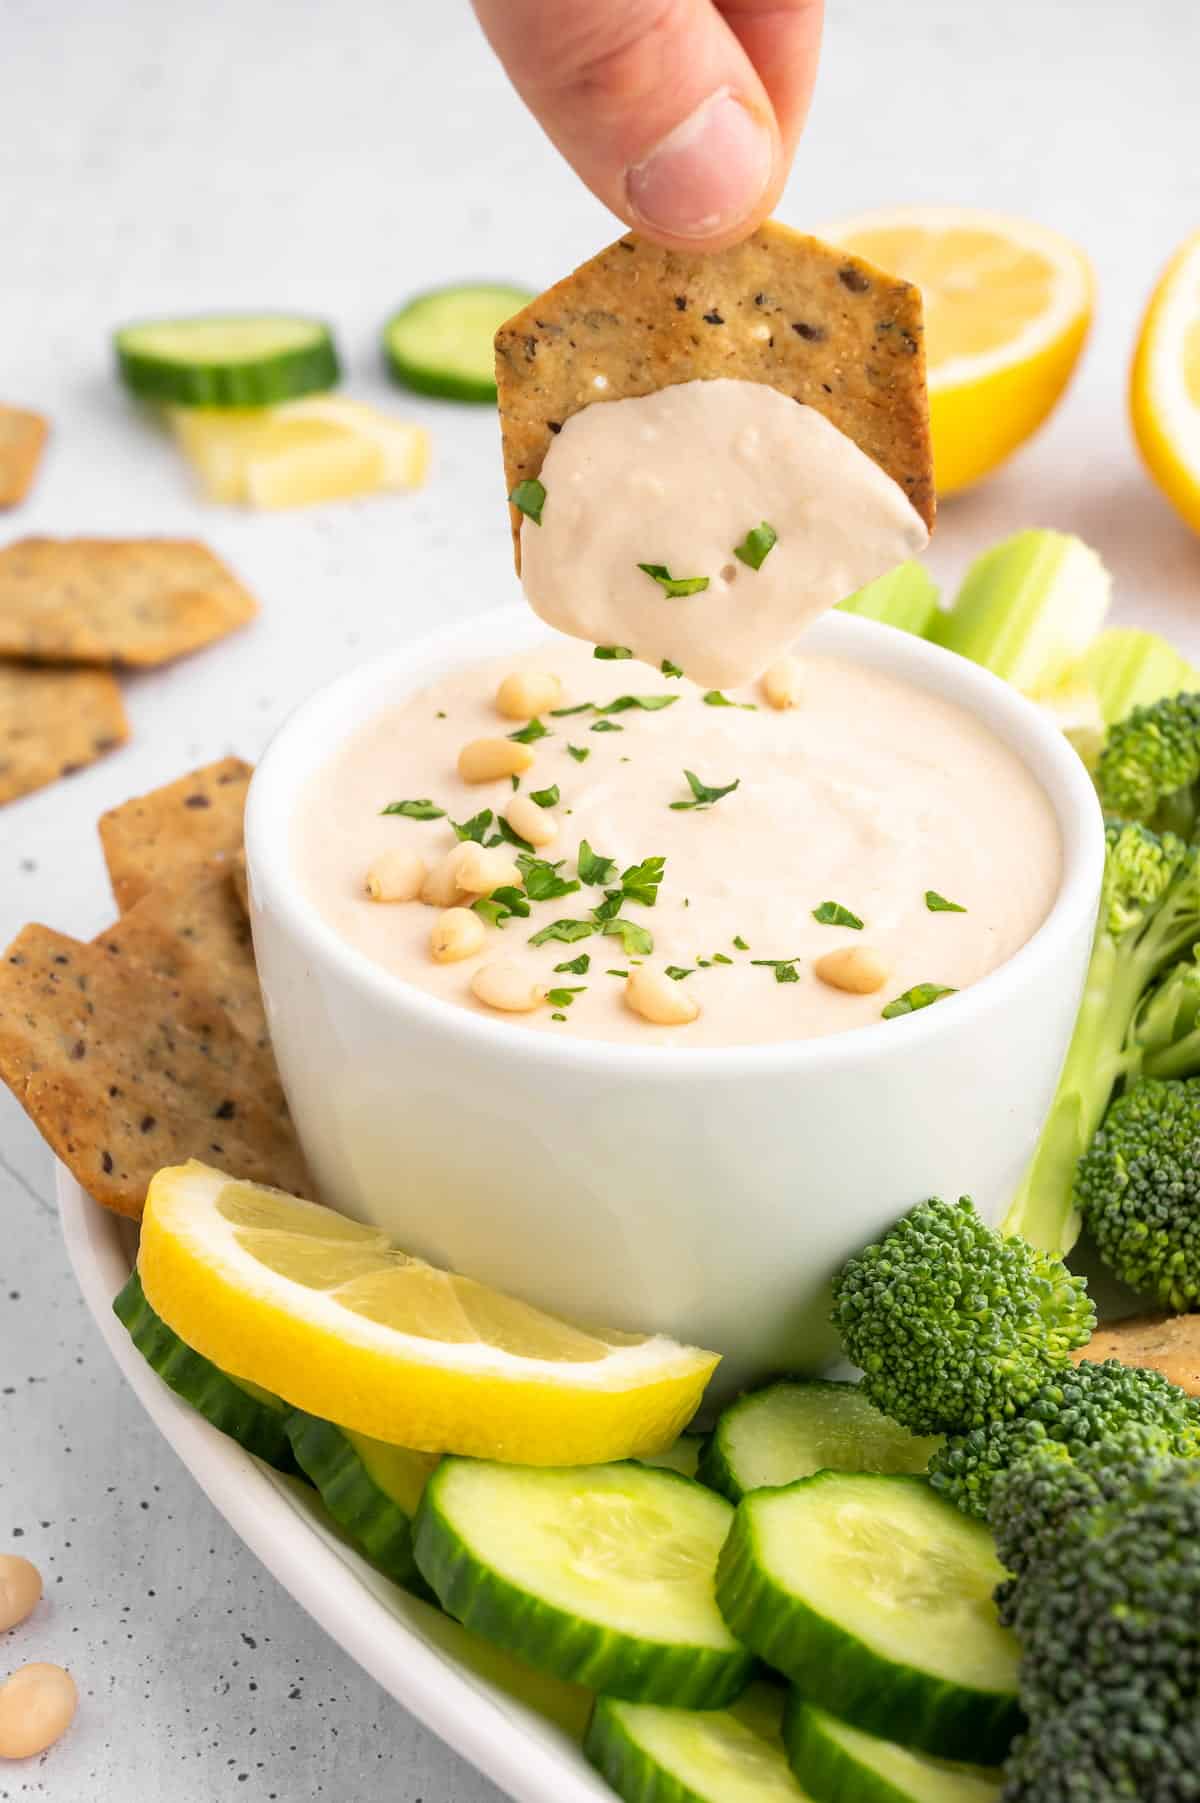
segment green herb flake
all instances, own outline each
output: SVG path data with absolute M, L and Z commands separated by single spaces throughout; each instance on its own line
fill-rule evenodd
M 439 719 L 444 719 L 448 717 L 447 713 L 443 710 L 437 710 L 435 717 Z
M 619 911 L 625 898 L 623 892 L 619 887 L 606 890 L 605 901 L 593 909 L 593 918 L 598 922 L 603 922 L 613 918 Z
M 651 712 L 660 711 L 673 705 L 679 700 L 680 696 L 661 694 L 642 695 L 624 694 L 604 705 L 593 704 L 595 712 L 601 716 L 608 716 L 636 709 Z
M 518 774 L 514 773 L 510 777 L 511 783 L 511 787 L 514 792 L 519 791 L 521 779 Z
M 536 805 L 543 809 L 553 808 L 560 801 L 560 790 L 556 784 L 544 789 L 530 792 L 529 797 Z
M 665 857 L 654 856 L 628 868 L 622 873 L 621 882 L 622 892 L 626 898 L 639 902 L 646 906 L 654 906 L 665 869 Z
M 550 942 L 569 944 L 574 943 L 595 933 L 597 929 L 595 922 L 581 919 L 559 919 L 542 928 L 530 938 L 529 943 L 535 947 Z
M 568 987 L 556 987 L 548 990 L 547 999 L 555 1008 L 567 1008 L 571 1006 L 576 995 L 584 992 L 587 985 Z
M 530 913 L 529 902 L 519 889 L 509 884 L 494 891 L 488 896 L 477 900 L 471 904 L 474 911 L 496 928 L 503 928 L 511 918 L 528 918 Z
M 562 718 L 574 716 L 592 710 L 595 704 L 590 701 L 586 701 L 572 706 L 550 710 L 550 716 L 556 718 Z
M 782 984 L 799 982 L 799 973 L 797 967 L 799 955 L 790 958 L 770 959 L 757 959 L 751 960 L 752 965 L 773 969 L 776 982 Z
M 607 968 L 604 974 L 623 979 L 627 979 L 629 975 L 628 970 L 613 968 Z
M 445 810 L 438 807 L 427 798 L 423 799 L 392 801 L 380 810 L 381 815 L 396 815 L 420 821 L 430 821 L 445 817 Z
M 712 962 L 725 965 L 731 965 L 735 962 L 726 955 L 717 951 L 713 956 Z
M 510 493 L 508 498 L 511 504 L 538 526 L 542 524 L 542 512 L 546 499 L 546 489 L 540 481 L 535 478 L 519 481 Z
M 925 895 L 925 903 L 928 910 L 932 912 L 957 912 L 965 913 L 969 911 L 963 906 L 953 902 L 933 890 L 926 890 Z
M 561 1012 L 552 1012 L 551 1019 L 552 1021 L 561 1022 L 565 1022 L 567 1018 L 566 1014 Z
M 586 840 L 580 842 L 578 857 L 578 873 L 583 883 L 592 886 L 604 887 L 613 881 L 616 868 L 615 860 L 595 853 Z
M 665 565 L 638 562 L 637 567 L 653 579 L 661 588 L 668 598 L 682 598 L 707 590 L 709 586 L 709 577 L 673 578 Z
M 756 571 L 760 569 L 767 556 L 777 542 L 777 535 L 774 529 L 765 521 L 749 531 L 742 543 L 734 548 L 734 555 L 744 564 Z
M 670 978 L 677 981 L 682 981 L 694 972 L 689 968 L 672 965 L 668 965 L 665 970 L 665 974 Z
M 510 740 L 524 744 L 530 744 L 550 735 L 541 720 L 536 717 L 529 721 L 527 725 L 507 735 Z
M 631 659 L 634 654 L 630 648 L 622 646 L 610 645 L 612 646 L 595 646 L 593 653 L 595 659 L 603 661 L 623 661 Z
M 555 974 L 574 974 L 583 975 L 587 974 L 590 968 L 590 954 L 586 952 L 580 954 L 574 959 L 562 962 L 553 967 Z M 589 924 L 587 923 L 574 923 L 578 924 Z
M 563 860 L 553 863 L 522 852 L 518 852 L 517 862 L 523 876 L 527 895 L 534 901 L 543 901 L 556 899 L 579 890 L 579 881 L 560 878 L 557 874 Z
M 494 817 L 492 809 L 486 809 L 462 823 L 450 822 L 459 841 L 471 841 L 483 845 L 487 829 L 491 826 Z
M 566 750 L 573 760 L 579 763 L 586 761 L 590 754 L 589 748 L 579 747 L 568 743 Z
M 647 956 L 653 953 L 654 944 L 652 935 L 646 928 L 623 918 L 614 918 L 604 921 L 602 930 L 605 935 L 619 938 L 626 954 L 630 956 L 639 955 Z
M 623 727 L 616 723 L 606 719 L 600 719 L 589 730 L 594 733 L 608 733 L 623 732 Z
M 706 968 L 711 968 L 712 961 L 698 956 L 697 961 L 698 967 L 708 969 Z
M 738 935 L 733 938 L 732 942 L 736 948 L 742 951 L 749 951 L 751 948 L 741 935 Z
M 911 988 L 889 1003 L 881 1010 L 883 1019 L 892 1019 L 918 1011 L 931 1005 L 946 996 L 957 993 L 956 988 L 943 986 L 933 983 L 922 983 Z
M 694 772 L 685 769 L 684 774 L 692 793 L 692 799 L 688 801 L 677 801 L 669 804 L 672 810 L 679 811 L 708 807 L 736 790 L 740 785 L 740 779 L 736 779 L 728 785 L 717 787 L 712 787 L 703 783 Z
M 682 678 L 684 673 L 681 667 L 675 664 L 671 660 L 664 658 L 661 663 L 660 670 L 664 677 L 673 678 Z
M 819 924 L 841 926 L 857 930 L 863 930 L 864 921 L 843 905 L 834 901 L 825 901 L 812 910 L 812 917 Z
M 744 711 L 757 711 L 757 704 L 736 702 L 727 697 L 721 690 L 713 689 L 705 693 L 702 698 L 704 704 L 715 707 L 721 707 L 738 708 Z

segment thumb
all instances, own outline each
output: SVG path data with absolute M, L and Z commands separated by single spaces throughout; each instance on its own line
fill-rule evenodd
M 709 0 L 475 0 L 475 9 L 510 78 L 549 136 L 593 192 L 618 216 L 661 242 L 691 249 L 715 249 L 744 237 L 770 212 L 785 179 L 787 158 L 772 101 L 737 35 Z

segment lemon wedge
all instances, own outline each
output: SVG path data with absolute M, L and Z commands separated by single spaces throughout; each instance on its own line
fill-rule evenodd
M 967 487 L 996 468 L 1037 429 L 1058 402 L 1082 350 L 1092 315 L 1093 275 L 1087 256 L 1067 239 L 1036 223 L 984 211 L 936 206 L 888 209 L 851 218 L 822 229 L 821 236 L 918 285 L 923 293 L 932 438 L 937 490 L 943 497 Z
M 137 1266 L 149 1305 L 186 1344 L 234 1377 L 257 1384 L 307 1412 L 383 1441 L 421 1451 L 455 1453 L 530 1465 L 589 1464 L 657 1453 L 669 1446 L 694 1413 L 718 1357 L 664 1338 L 576 1327 L 511 1297 L 403 1254 L 383 1233 L 289 1194 L 240 1181 L 196 1161 L 159 1171 L 149 1185 Z
M 1186 523 L 1200 532 L 1200 235 L 1198 231 L 1179 248 L 1156 286 L 1143 321 L 1132 368 L 1130 391 L 1131 418 L 1137 442 L 1152 477 Z
M 302 506 L 385 490 L 399 491 L 421 485 L 428 471 L 429 439 L 423 428 L 344 397 L 321 395 L 271 407 L 251 409 L 170 409 L 172 431 L 211 499 L 266 509 Z

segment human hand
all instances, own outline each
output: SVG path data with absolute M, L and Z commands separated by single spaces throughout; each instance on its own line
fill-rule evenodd
M 718 249 L 747 235 L 770 212 L 780 193 L 806 116 L 817 66 L 823 0 L 473 0 L 476 13 L 515 86 L 558 149 L 597 196 L 628 224 L 661 243 L 689 249 Z

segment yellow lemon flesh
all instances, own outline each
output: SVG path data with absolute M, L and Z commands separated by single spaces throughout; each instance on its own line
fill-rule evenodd
M 150 1306 L 184 1342 L 232 1376 L 255 1383 L 311 1414 L 394 1445 L 535 1465 L 590 1464 L 656 1453 L 670 1445 L 694 1413 L 718 1357 L 665 1338 L 579 1328 L 481 1284 L 407 1256 L 382 1233 L 310 1202 L 235 1179 L 196 1161 L 157 1172 L 148 1192 L 137 1268 Z
M 426 478 L 429 448 L 428 435 L 421 427 L 399 420 L 363 403 L 333 396 L 317 396 L 272 407 L 248 409 L 171 409 L 169 423 L 210 498 L 267 510 L 303 506 L 386 490 L 398 491 L 419 486 Z
M 1200 235 L 1198 231 L 1177 251 L 1157 285 L 1144 318 L 1133 363 L 1130 392 L 1131 417 L 1137 442 L 1152 477 L 1185 522 L 1200 533 Z
M 849 219 L 823 229 L 821 235 L 919 286 L 923 294 L 932 440 L 937 491 L 942 497 L 966 488 L 996 468 L 1038 428 L 1058 402 L 1082 350 L 1092 315 L 1093 275 L 1086 254 L 1060 235 L 1032 222 L 970 209 L 928 206 L 886 210 Z

